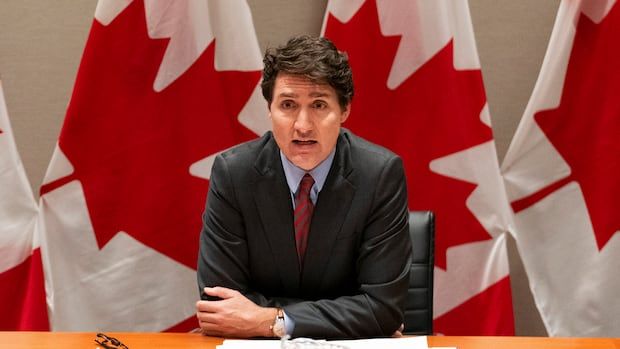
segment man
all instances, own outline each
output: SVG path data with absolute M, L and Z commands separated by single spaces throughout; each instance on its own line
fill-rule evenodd
M 258 139 L 235 147 L 217 157 L 213 166 L 201 237 L 198 264 L 198 281 L 203 300 L 197 302 L 197 315 L 202 332 L 209 335 L 231 337 L 277 337 L 287 334 L 293 337 L 348 338 L 390 336 L 402 330 L 403 310 L 408 285 L 411 245 L 408 233 L 407 193 L 402 161 L 391 152 L 357 137 L 340 126 L 349 117 L 353 86 L 352 74 L 346 54 L 342 53 L 326 38 L 294 37 L 284 45 L 265 54 L 262 88 L 263 94 L 268 103 L 273 130 Z

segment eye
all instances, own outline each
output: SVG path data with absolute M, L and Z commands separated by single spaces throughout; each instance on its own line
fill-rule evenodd
M 296 103 L 294 101 L 290 100 L 285 100 L 280 103 L 281 110 L 282 109 L 287 110 L 292 109 L 296 107 Z
M 327 108 L 328 106 L 326 102 L 318 100 L 319 101 L 314 101 L 312 105 L 313 108 L 319 110 L 323 110 Z

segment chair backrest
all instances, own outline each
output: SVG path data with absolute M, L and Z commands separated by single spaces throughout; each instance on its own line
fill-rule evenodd
M 409 334 L 425 335 L 432 334 L 433 300 L 433 281 L 434 259 L 434 250 L 435 220 L 433 212 L 429 211 L 413 211 L 409 213 L 409 231 L 412 242 L 413 250 L 412 252 L 413 256 L 410 274 L 408 295 L 405 308 L 404 321 L 404 333 Z

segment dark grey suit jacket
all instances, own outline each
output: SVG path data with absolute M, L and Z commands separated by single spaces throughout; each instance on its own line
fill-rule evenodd
M 200 292 L 206 286 L 222 286 L 238 290 L 260 306 L 280 306 L 295 323 L 293 337 L 338 338 L 355 338 L 391 335 L 403 323 L 403 309 L 407 292 L 411 250 L 408 228 L 407 192 L 403 166 L 400 158 L 385 149 L 370 143 L 343 129 L 338 138 L 334 161 L 316 203 L 303 267 L 299 265 L 295 247 L 292 200 L 282 166 L 278 147 L 270 131 L 258 139 L 238 146 L 218 156 L 213 166 L 201 237 L 198 264 L 198 281 Z

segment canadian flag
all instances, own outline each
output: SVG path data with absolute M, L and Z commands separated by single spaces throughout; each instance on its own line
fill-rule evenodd
M 47 313 L 41 256 L 38 239 L 34 234 L 34 229 L 37 213 L 37 207 L 14 141 L 10 125 L 1 82 L 0 83 L 0 244 L 0 315 L 0 330 L 45 330 L 49 329 Z
M 216 154 L 234 145 L 263 133 L 268 127 L 267 111 L 259 90 L 262 62 L 249 8 L 245 0 L 201 0 L 175 1 L 143 0 L 101 0 L 98 4 L 62 130 L 42 187 L 39 218 L 52 330 L 65 331 L 182 331 L 196 328 L 195 303 L 199 298 L 196 277 L 198 242 L 211 165 Z
M 618 337 L 620 333 L 620 233 L 620 97 L 620 45 L 620 4 L 616 0 L 584 1 L 569 0 L 561 2 L 549 45 L 536 86 L 502 165 L 506 186 L 515 214 L 516 240 L 536 303 L 550 336 L 603 336 Z
M 511 216 L 499 170 L 488 110 L 467 1 L 463 0 L 329 0 L 323 28 L 324 35 L 333 40 L 340 50 L 348 52 L 356 88 L 351 114 L 345 125 L 363 137 L 391 149 L 403 158 L 407 176 L 410 210 L 433 210 L 436 215 L 434 318 L 434 332 L 452 335 L 512 335 L 514 330 L 509 271 L 505 240 Z

